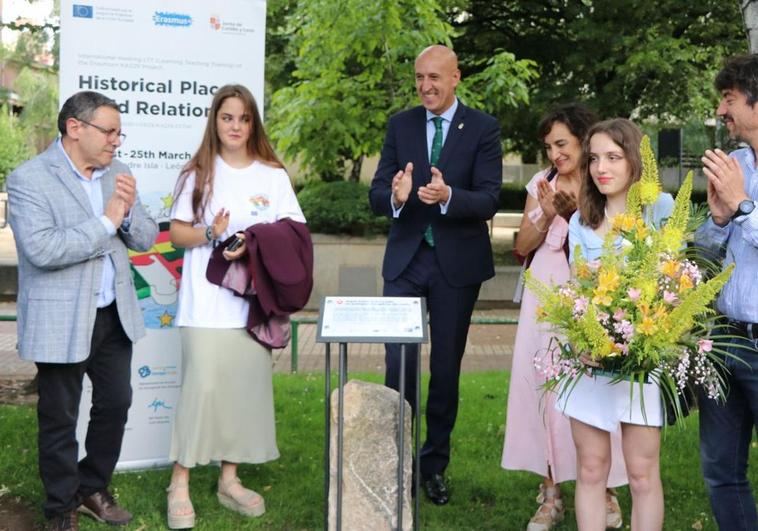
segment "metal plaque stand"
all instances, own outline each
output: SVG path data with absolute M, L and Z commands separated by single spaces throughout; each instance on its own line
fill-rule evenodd
M 372 313 L 370 306 L 373 301 L 381 305 L 380 318 L 387 313 L 386 302 L 401 298 L 365 297 L 327 297 L 322 299 L 317 330 L 317 342 L 325 343 L 325 422 L 324 473 L 324 530 L 329 529 L 329 491 L 330 487 L 331 401 L 331 342 L 339 343 L 338 373 L 337 440 L 336 530 L 342 531 L 342 508 L 344 425 L 344 386 L 347 380 L 347 343 L 400 343 L 399 406 L 397 445 L 399 454 L 397 472 L 397 529 L 402 531 L 404 494 L 403 483 L 404 457 L 404 437 L 406 344 L 413 343 L 420 344 L 428 341 L 425 303 L 424 298 L 402 298 L 408 300 L 415 301 L 410 309 L 421 325 L 414 335 L 409 335 L 406 327 L 403 334 L 392 335 L 392 329 L 405 324 L 394 322 L 379 323 L 367 332 L 366 327 L 358 325 L 355 330 L 348 325 L 342 327 L 329 320 L 329 312 L 324 311 L 333 303 L 355 303 L 356 312 L 363 312 L 365 318 L 359 321 L 364 324 L 368 322 L 375 323 L 376 314 Z M 419 346 L 417 350 L 416 380 L 414 462 L 414 501 L 413 530 L 419 530 L 418 520 L 420 488 L 420 419 L 421 359 Z M 347 308 L 342 308 L 343 315 Z

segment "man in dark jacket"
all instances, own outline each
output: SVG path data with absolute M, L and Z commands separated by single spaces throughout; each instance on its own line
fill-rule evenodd
M 427 495 L 434 504 L 447 504 L 449 496 L 443 475 L 449 461 L 451 436 L 458 408 L 458 380 L 472 311 L 482 282 L 494 276 L 492 253 L 486 222 L 497 211 L 502 175 L 502 154 L 499 125 L 493 117 L 465 106 L 456 97 L 455 90 L 460 78 L 455 52 L 437 44 L 422 51 L 415 63 L 416 88 L 422 105 L 395 115 L 390 120 L 380 160 L 369 194 L 372 210 L 393 218 L 383 264 L 384 296 L 426 296 L 431 330 L 430 383 L 426 410 L 427 437 L 421 452 L 422 482 Z M 400 365 L 398 344 L 386 344 L 386 385 L 398 389 Z M 416 345 L 408 345 L 406 372 L 406 397 L 413 407 L 415 401 Z

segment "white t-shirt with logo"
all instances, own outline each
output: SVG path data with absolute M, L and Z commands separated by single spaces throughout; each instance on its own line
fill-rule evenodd
M 305 219 L 298 203 L 287 173 L 284 169 L 272 167 L 257 161 L 242 169 L 232 168 L 218 155 L 215 161 L 215 171 L 212 197 L 204 214 L 204 219 L 194 226 L 211 226 L 215 214 L 225 207 L 230 213 L 229 224 L 225 232 L 219 237 L 220 242 L 256 223 L 271 223 L 287 217 L 304 224 Z M 241 328 L 246 326 L 248 313 L 248 302 L 226 288 L 212 284 L 206 279 L 206 270 L 213 248 L 210 243 L 186 249 L 184 257 L 180 288 L 177 326 L 217 328 Z M 187 178 L 181 191 L 172 208 L 171 219 L 192 223 L 193 215 L 191 200 L 195 181 L 194 171 Z

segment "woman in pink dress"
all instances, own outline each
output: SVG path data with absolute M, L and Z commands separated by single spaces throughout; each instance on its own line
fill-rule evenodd
M 551 393 L 544 393 L 540 386 L 546 381 L 536 364 L 556 344 L 552 339 L 555 334 L 535 321 L 536 299 L 529 291 L 524 290 L 515 342 L 509 391 L 502 468 L 531 471 L 542 476 L 537 502 L 541 504 L 527 526 L 527 531 L 547 531 L 565 516 L 559 483 L 576 480 L 576 456 L 568 419 L 554 408 L 555 396 Z M 549 169 L 537 173 L 526 186 L 528 195 L 514 250 L 521 256 L 533 255 L 529 269 L 538 280 L 555 284 L 566 283 L 570 275 L 567 254 L 568 221 L 575 209 L 581 178 L 582 140 L 586 132 L 598 120 L 593 112 L 581 104 L 570 104 L 557 107 L 544 117 L 538 126 L 538 136 L 543 140 L 545 152 L 552 165 Z M 622 526 L 621 514 L 614 491 L 609 490 L 607 496 L 607 527 L 618 528 Z M 614 487 L 628 483 L 622 459 L 614 459 L 608 485 Z M 620 437 L 612 441 L 614 455 L 621 456 Z

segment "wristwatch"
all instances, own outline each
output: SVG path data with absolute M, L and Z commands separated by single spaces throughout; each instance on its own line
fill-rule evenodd
M 755 208 L 755 202 L 749 199 L 747 199 L 740 202 L 737 209 L 733 215 L 732 214 L 731 220 L 734 220 L 739 217 L 749 215 Z
M 210 226 L 207 226 L 205 232 L 205 236 L 208 242 L 211 242 L 213 239 L 213 235 L 212 226 L 208 225 Z

